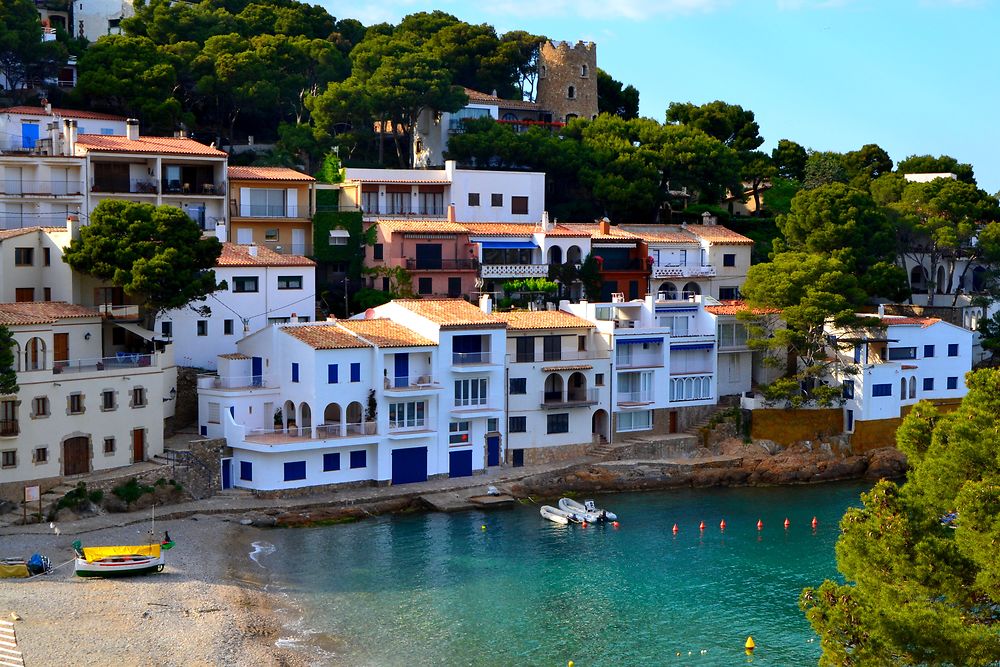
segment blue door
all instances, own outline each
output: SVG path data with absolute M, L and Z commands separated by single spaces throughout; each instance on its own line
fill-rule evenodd
M 408 365 L 409 355 L 406 353 L 396 353 L 394 356 L 394 381 L 393 386 L 398 387 L 405 387 L 409 386 L 409 374 Z
M 36 123 L 22 123 L 22 148 L 34 148 L 39 136 L 39 125 Z
M 401 484 L 426 481 L 427 477 L 427 447 L 416 447 L 415 448 L 397 449 L 392 451 L 392 484 Z
M 449 453 L 449 477 L 454 478 L 472 476 L 472 450 L 466 450 L 464 451 L 453 451 Z
M 232 488 L 232 479 L 231 468 L 232 458 L 223 458 L 221 461 L 221 475 L 222 489 L 224 490 Z
M 498 466 L 500 463 L 500 435 L 492 435 L 486 437 L 487 453 L 487 466 Z
M 252 386 L 258 387 L 262 386 L 262 358 L 258 357 L 252 357 Z

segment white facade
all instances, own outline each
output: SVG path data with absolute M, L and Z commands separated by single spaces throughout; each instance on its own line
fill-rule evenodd
M 150 352 L 125 352 L 106 335 L 114 325 L 103 324 L 100 317 L 87 309 L 62 303 L 0 304 L 15 341 L 19 390 L 16 396 L 0 398 L 0 483 L 19 482 L 72 476 L 129 465 L 163 452 L 163 419 L 171 411 L 176 374 L 171 347 L 150 348 Z
M 423 168 L 445 164 L 444 154 L 451 134 L 461 130 L 461 124 L 464 119 L 490 117 L 497 121 L 500 117 L 498 105 L 480 102 L 471 102 L 457 112 L 438 112 L 432 109 L 426 108 L 419 114 L 414 130 L 416 139 L 413 143 L 413 165 Z
M 7 152 L 12 151 L 17 152 L 28 151 L 37 147 L 42 148 L 50 155 L 73 155 L 73 151 L 65 152 L 62 148 L 61 139 L 65 131 L 65 121 L 76 121 L 77 134 L 126 135 L 126 119 L 122 117 L 106 114 L 68 109 L 47 107 L 17 106 L 0 109 L 0 151 Z M 43 145 L 52 138 L 52 123 L 57 136 L 56 147 Z
M 191 303 L 187 306 L 162 313 L 156 320 L 155 330 L 162 337 L 173 342 L 177 365 L 215 370 L 218 356 L 235 352 L 240 339 L 270 325 L 295 321 L 308 322 L 314 317 L 316 296 L 315 277 L 315 263 L 305 258 L 292 255 L 280 255 L 264 247 L 247 246 L 225 243 L 215 271 L 217 281 L 225 281 L 228 288 L 210 294 L 205 300 Z M 200 311 L 207 306 L 208 312 Z
M 69 230 L 35 228 L 0 231 L 0 303 L 20 301 L 52 301 L 73 302 L 73 275 L 69 265 L 62 261 L 63 248 L 69 243 Z
M 120 19 L 134 16 L 134 8 L 132 0 L 74 0 L 73 17 L 76 24 L 72 28 L 71 34 L 77 37 L 83 37 L 92 42 L 105 35 L 121 34 Z

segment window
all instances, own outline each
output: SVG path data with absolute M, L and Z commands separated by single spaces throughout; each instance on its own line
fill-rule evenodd
M 348 230 L 331 230 L 327 245 L 334 246 L 348 246 L 350 236 Z
M 853 353 L 853 359 L 855 363 L 860 363 L 862 356 L 862 347 L 860 344 L 854 346 Z
M 81 414 L 84 412 L 83 399 L 83 395 L 79 393 L 74 393 L 68 396 L 68 404 L 69 414 Z
M 47 447 L 39 447 L 34 450 L 34 463 L 39 464 L 46 463 L 48 459 L 47 453 L 48 455 Z
M 516 339 L 516 362 L 535 362 L 535 341 L 534 337 L 520 337 Z
M 587 78 L 588 76 L 588 67 L 586 64 L 582 64 L 584 65 L 581 65 L 581 77 L 583 78 Z
M 108 437 L 104 438 L 103 445 L 103 453 L 107 455 L 110 454 L 114 454 L 116 450 L 116 441 L 114 437 Z
M 842 385 L 842 392 L 843 398 L 848 399 L 854 398 L 854 380 L 845 380 Z
M 279 229 L 275 228 L 265 229 L 265 241 L 277 242 L 279 239 Z
M 472 193 L 471 191 L 468 195 L 468 206 L 472 207 L 476 207 L 480 206 L 480 193 Z
M 736 257 L 735 253 L 724 253 L 723 256 L 723 267 L 735 267 L 735 259 Z
M 306 461 L 294 461 L 292 462 L 285 462 L 283 466 L 284 470 L 284 482 L 304 480 L 306 477 Z
M 957 375 L 952 377 L 948 377 L 946 381 L 946 386 L 948 390 L 953 390 L 957 389 L 958 385 L 958 379 Z
M 526 416 L 513 416 L 509 418 L 509 425 L 508 429 L 509 433 L 523 433 L 527 431 L 526 424 Z
M 449 425 L 449 445 L 465 445 L 469 444 L 470 421 L 461 421 L 459 422 L 451 422 Z
M 350 468 L 353 469 L 363 468 L 367 467 L 367 454 L 366 450 L 356 450 L 350 452 Z
M 43 287 L 43 301 L 48 302 L 52 300 L 51 287 Z
M 719 300 L 735 300 L 739 299 L 739 287 L 719 287 Z
M 719 324 L 718 328 L 719 348 L 741 347 L 746 345 L 747 339 L 747 332 L 745 327 L 742 323 L 732 322 L 724 322 Z
M 418 294 L 432 294 L 433 290 L 432 283 L 432 279 L 429 277 L 420 277 L 418 280 Z
M 392 403 L 389 404 L 389 429 L 423 428 L 426 424 L 426 406 L 425 402 L 419 401 L 410 401 L 412 402 Z
M 390 279 L 387 277 L 383 277 L 381 280 L 381 291 L 386 292 L 390 292 Z
M 114 410 L 116 407 L 116 392 L 113 390 L 104 390 L 102 393 L 102 410 L 107 411 Z
M 296 362 L 291 362 L 291 382 L 295 383 L 299 382 L 299 364 Z
M 6 450 L 0 453 L 0 467 L 5 468 L 11 468 L 16 467 L 17 461 L 16 450 Z
M 15 302 L 20 303 L 30 302 L 34 301 L 34 288 L 30 287 L 25 288 L 15 288 Z
M 557 361 L 561 360 L 561 336 L 543 336 L 543 361 Z
M 642 410 L 640 411 L 628 411 L 620 412 L 616 415 L 617 421 L 617 431 L 622 432 L 644 430 L 652 429 L 652 412 L 648 410 Z
M 233 335 L 234 329 L 234 320 L 230 319 L 224 319 L 224 335 Z
M 567 98 L 570 99 L 575 99 L 575 95 L 576 91 L 574 86 L 569 86 L 567 90 Z
M 258 278 L 251 276 L 239 276 L 233 278 L 233 287 L 232 291 L 235 293 L 254 293 L 258 292 Z
M 486 378 L 474 378 L 470 379 L 456 380 L 454 386 L 454 393 L 455 405 L 460 407 L 477 406 L 485 406 L 487 403 L 487 388 L 488 386 Z
M 240 212 L 241 216 L 265 217 L 280 217 L 286 215 L 285 206 L 286 191 L 280 189 L 244 188 L 241 194 L 244 195 Z M 287 213 L 294 218 L 295 211 L 291 210 Z
M 605 375 L 602 373 L 596 373 L 595 376 L 595 383 L 594 381 L 595 386 L 604 386 Z
M 487 418 L 487 432 L 495 432 L 499 430 L 499 418 Z
M 335 384 L 339 382 L 339 368 L 338 364 L 328 364 L 328 384 Z
M 40 397 L 35 397 L 32 401 L 32 417 L 44 417 L 49 416 L 49 400 L 45 395 Z
M 528 197 L 524 196 L 511 196 L 511 213 L 517 215 L 527 215 L 529 211 L 528 201 Z
M 587 335 L 578 335 L 578 351 L 582 352 L 587 350 Z
M 17 247 L 15 250 L 15 266 L 33 266 L 33 248 L 25 248 Z
M 340 455 L 339 451 L 334 453 L 325 453 L 323 456 L 323 472 L 338 471 L 340 470 Z
M 510 378 L 509 385 L 509 394 L 514 395 L 521 395 L 526 394 L 526 378 Z
M 924 345 L 924 352 L 923 354 L 924 358 L 931 358 L 935 356 L 935 345 Z
M 380 261 L 384 259 L 384 245 L 381 243 L 376 243 L 373 247 L 373 260 Z
M 247 481 L 252 481 L 253 477 L 253 469 L 252 462 L 248 461 L 240 461 L 240 466 L 239 471 L 240 480 Z
M 361 381 L 361 364 L 358 362 L 352 362 L 350 368 L 350 381 L 353 383 Z
M 134 387 L 132 390 L 132 407 L 143 407 L 147 405 L 146 392 L 143 387 Z
M 569 414 L 567 413 L 547 414 L 547 434 L 566 433 L 569 431 Z
M 51 255 L 50 248 L 45 247 L 47 248 L 43 248 L 43 266 L 51 266 Z
M 922 383 L 923 387 L 923 391 L 933 391 L 934 387 L 934 378 L 924 378 Z
M 959 344 L 948 344 L 948 357 L 957 357 L 959 354 Z
M 301 290 L 303 281 L 301 276 L 278 276 L 277 283 L 277 290 Z
M 503 193 L 491 193 L 491 205 L 494 207 L 503 207 Z
M 196 323 L 196 330 L 197 336 L 208 336 L 208 320 L 198 320 Z
M 168 338 L 172 337 L 172 321 L 161 321 L 161 332 L 162 336 Z
M 911 360 L 916 359 L 916 347 L 897 347 L 888 349 L 888 360 Z
M 872 397 L 884 397 L 892 395 L 892 384 L 888 383 L 884 384 L 876 384 L 872 385 Z
M 211 424 L 217 424 L 221 423 L 221 413 L 220 404 L 217 402 L 208 402 L 207 406 L 208 408 L 207 422 Z

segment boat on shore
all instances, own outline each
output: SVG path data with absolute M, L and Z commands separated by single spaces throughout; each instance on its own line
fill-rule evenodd
M 165 531 L 163 541 L 159 543 L 152 542 L 144 545 L 125 545 L 86 547 L 78 540 L 72 544 L 76 555 L 75 564 L 75 575 L 83 577 L 106 577 L 139 575 L 162 571 L 165 565 L 164 552 L 173 547 L 174 543 Z
M 555 523 L 563 525 L 570 523 L 580 523 L 579 519 L 571 513 L 555 507 L 545 505 L 540 508 L 541 516 Z
M 617 520 L 617 515 L 604 509 L 597 508 L 593 500 L 587 500 L 582 504 L 572 498 L 564 497 L 558 501 L 559 510 L 575 515 L 581 522 L 596 523 L 608 522 Z

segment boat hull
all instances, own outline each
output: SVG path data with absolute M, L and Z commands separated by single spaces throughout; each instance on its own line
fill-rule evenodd
M 614 513 L 599 509 L 593 511 L 588 511 L 584 505 L 570 498 L 565 497 L 560 499 L 558 503 L 559 509 L 565 512 L 573 514 L 582 520 L 592 523 L 596 523 L 604 521 L 613 521 L 618 519 Z
M 156 558 L 118 558 L 89 562 L 84 559 L 77 558 L 75 562 L 75 575 L 82 577 L 120 577 L 144 575 L 162 571 L 164 564 L 163 556 Z
M 540 509 L 540 515 L 550 521 L 563 525 L 570 523 L 571 521 L 576 522 L 576 519 L 568 513 L 556 508 L 549 506 L 542 506 Z

